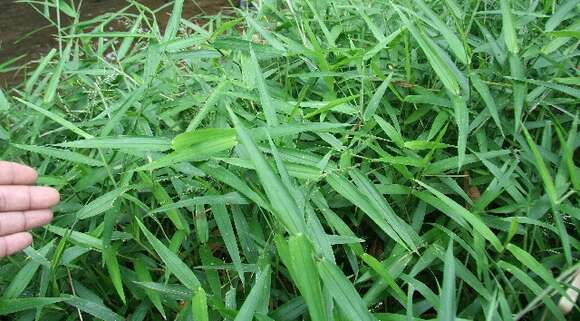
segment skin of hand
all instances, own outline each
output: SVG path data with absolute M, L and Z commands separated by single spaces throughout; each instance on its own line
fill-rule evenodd
M 29 246 L 32 242 L 32 236 L 27 230 L 48 224 L 52 220 L 53 216 L 51 208 L 58 204 L 60 197 L 59 193 L 54 189 L 46 187 L 33 186 L 37 178 L 37 174 L 35 170 L 29 167 L 9 162 L 0 161 L 0 258 L 13 254 Z

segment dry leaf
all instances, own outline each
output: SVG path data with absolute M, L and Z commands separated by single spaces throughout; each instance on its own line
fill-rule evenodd
M 579 293 L 576 289 L 580 288 L 580 269 L 578 269 L 573 280 L 571 285 L 566 292 L 568 297 L 562 297 L 560 300 L 558 305 L 562 313 L 565 315 L 569 314 L 571 312 L 575 305 L 579 295 Z

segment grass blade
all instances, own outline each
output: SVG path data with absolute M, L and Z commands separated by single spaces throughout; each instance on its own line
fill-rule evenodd
M 161 137 L 157 138 L 149 137 L 126 137 L 120 136 L 118 137 L 101 137 L 75 141 L 72 141 L 56 144 L 57 147 L 87 149 L 112 149 L 125 150 L 148 151 L 157 151 L 161 152 L 171 149 L 171 145 L 168 139 Z
M 101 167 L 105 165 L 102 162 L 86 156 L 82 154 L 61 149 L 57 149 L 48 147 L 40 146 L 26 145 L 14 144 L 14 146 L 20 149 L 50 157 L 67 161 L 78 164 L 82 164 L 95 167 Z
M 512 81 L 513 91 L 514 117 L 515 119 L 515 132 L 517 132 L 521 121 L 525 103 L 527 86 L 521 79 L 525 79 L 525 74 L 524 67 L 520 59 L 517 55 L 513 54 L 509 54 L 509 62 L 511 71 L 511 75 L 515 78 L 513 82 Z
M 81 129 L 72 123 L 66 120 L 62 117 L 50 111 L 46 110 L 31 103 L 23 100 L 17 97 L 15 97 L 16 100 L 24 104 L 30 108 L 40 113 L 58 123 L 65 128 L 70 130 L 80 136 L 86 139 L 93 138 L 93 136 L 86 132 Z
M 391 73 L 381 84 L 377 89 L 368 104 L 364 112 L 363 117 L 364 120 L 367 121 L 372 117 L 373 117 L 378 107 L 381 102 L 381 100 L 385 93 L 392 80 L 393 74 Z
M 368 265 L 372 268 L 395 293 L 396 298 L 401 302 L 406 302 L 406 296 L 389 272 L 376 258 L 364 252 L 360 257 Z
M 40 261 L 34 260 L 30 260 L 25 266 L 21 268 L 18 272 L 13 278 L 11 282 L 5 290 L 2 296 L 3 300 L 18 298 L 28 286 L 41 265 Z M 39 250 L 38 253 L 43 259 L 54 246 L 54 242 L 51 242 Z
M 212 206 L 212 211 L 217 225 L 221 235 L 223 239 L 229 254 L 234 264 L 234 266 L 238 271 L 239 276 L 242 283 L 246 283 L 242 269 L 242 265 L 238 246 L 236 238 L 234 234 L 233 228 L 228 211 L 225 205 L 221 204 L 217 204 Z
M 522 249 L 516 245 L 512 244 L 508 244 L 506 247 L 507 250 L 522 263 L 522 265 L 528 268 L 543 279 L 547 283 L 555 290 L 564 295 L 564 291 L 559 282 L 553 277 L 552 273 L 548 270 L 529 253 Z
M 466 104 L 463 98 L 459 96 L 455 95 L 451 95 L 451 99 L 454 110 L 455 119 L 458 129 L 458 157 L 457 155 L 458 163 L 458 171 L 464 165 L 465 159 L 465 155 L 467 147 L 468 134 L 469 130 L 469 112 Z
M 254 164 L 259 177 L 264 186 L 269 186 L 265 190 L 272 205 L 275 212 L 291 233 L 296 234 L 306 230 L 303 216 L 295 200 L 290 196 L 291 194 L 281 180 L 275 173 L 268 163 L 263 155 L 258 149 L 254 142 L 238 119 L 236 115 L 229 109 L 230 116 L 233 122 L 240 141 L 247 151 L 250 158 Z
M 124 321 L 125 319 L 108 308 L 100 303 L 91 301 L 83 298 L 77 297 L 72 297 L 64 301 L 68 304 L 78 309 L 91 315 L 104 321 Z
M 385 216 L 390 214 L 388 214 L 377 210 L 370 205 L 370 201 L 367 197 L 345 178 L 335 175 L 329 175 L 326 179 L 330 186 L 341 195 L 351 202 L 353 204 L 362 209 L 371 219 L 376 224 L 392 239 L 406 248 L 408 246 L 401 238 L 396 230 L 389 224 L 387 219 Z
M 141 221 L 137 221 L 140 228 L 155 251 L 165 264 L 166 269 L 175 275 L 184 286 L 191 290 L 198 289 L 201 285 L 199 281 L 195 275 L 183 261 L 174 253 L 153 235 L 145 226 Z
M 516 33 L 513 18 L 511 6 L 511 0 L 500 0 L 500 5 L 502 17 L 504 40 L 506 44 L 507 48 L 510 53 L 516 55 L 519 51 Z
M 212 110 L 222 97 L 229 88 L 230 83 L 226 80 L 219 83 L 208 97 L 203 106 L 197 113 L 191 121 L 187 127 L 186 132 L 190 132 L 198 128 L 202 122 Z
M 129 190 L 128 188 L 118 188 L 99 197 L 84 206 L 81 210 L 77 212 L 77 218 L 80 220 L 91 218 L 102 214 L 107 211 L 113 208 L 115 202 L 118 198 Z
M 195 321 L 209 321 L 208 307 L 207 296 L 203 288 L 199 287 L 192 297 L 192 310 L 193 316 Z
M 294 274 L 293 278 L 296 282 L 298 287 L 306 302 L 312 321 L 322 321 L 327 320 L 326 310 L 327 306 L 324 301 L 318 273 L 314 260 L 312 248 L 308 241 L 304 235 L 299 234 L 295 236 L 291 236 L 288 242 L 289 258 L 288 265 L 293 265 Z
M 133 261 L 133 265 L 139 282 L 151 282 L 153 281 L 149 272 L 147 268 L 142 260 L 138 258 Z M 164 310 L 160 295 L 156 291 L 146 288 L 145 291 L 146 295 L 156 308 L 160 312 L 164 319 L 166 319 L 166 314 Z
M 261 300 L 263 300 L 264 295 L 270 292 L 265 288 L 270 282 L 270 266 L 268 265 L 262 270 L 261 270 L 255 284 L 248 295 L 245 301 L 242 305 L 234 321 L 249 321 L 253 320 L 255 314 Z
M 53 48 L 45 55 L 40 61 L 34 72 L 26 82 L 25 85 L 25 92 L 30 93 L 32 90 L 34 85 L 37 83 L 38 79 L 43 72 L 54 57 L 57 52 L 57 50 Z
M 550 16 L 550 17 L 546 23 L 545 27 L 545 31 L 548 32 L 555 30 L 562 22 L 574 16 L 573 13 L 571 16 L 569 13 L 577 9 L 577 5 L 579 4 L 578 0 L 568 0 L 559 5 L 559 6 L 554 14 Z
M 439 17 L 427 4 L 421 0 L 414 0 L 417 4 L 425 13 L 433 23 L 433 25 L 437 31 L 441 33 L 441 34 L 447 42 L 451 50 L 460 61 L 464 64 L 468 64 L 468 57 L 463 44 L 455 34 Z M 453 8 L 457 6 L 452 6 Z
M 7 111 L 10 109 L 10 105 L 4 93 L 4 92 L 0 87 L 0 111 Z
M 174 0 L 174 3 L 171 15 L 164 34 L 163 39 L 164 43 L 174 39 L 176 35 L 179 28 L 180 23 L 182 16 L 182 12 L 183 8 L 184 0 Z
M 251 53 L 252 63 L 254 67 L 254 73 L 255 81 L 257 85 L 260 96 L 261 105 L 264 111 L 265 116 L 268 126 L 272 127 L 276 127 L 278 125 L 278 121 L 275 108 L 272 103 L 272 99 L 269 94 L 263 74 L 258 60 L 255 52 L 253 48 L 251 48 Z
M 421 29 L 408 20 L 408 19 L 404 14 L 399 11 L 399 15 L 403 21 L 407 24 L 407 27 L 425 54 L 431 66 L 447 90 L 456 95 L 460 94 L 460 88 L 456 77 L 452 70 L 447 64 L 446 60 L 440 55 L 444 52 L 428 37 L 425 34 Z
M 59 298 L 37 297 L 32 298 L 27 298 L 5 299 L 0 299 L 0 315 L 7 315 L 15 313 L 34 309 L 58 303 L 66 300 L 66 298 Z
M 558 199 L 557 192 L 555 187 L 554 182 L 541 154 L 528 131 L 524 126 L 523 131 L 525 137 L 533 156 L 535 162 L 534 164 L 542 180 L 546 192 L 553 208 L 556 209 L 558 208 Z
M 328 289 L 340 308 L 350 320 L 371 321 L 376 320 L 369 312 L 364 302 L 352 284 L 340 270 L 337 266 L 324 259 L 317 263 L 318 270 L 325 286 Z
M 507 262 L 503 261 L 500 261 L 496 264 L 502 269 L 511 273 L 512 274 L 533 293 L 538 297 L 542 297 L 542 301 L 555 318 L 559 321 L 566 321 L 566 319 L 556 305 L 553 300 L 549 297 L 543 296 L 543 288 L 539 286 L 536 282 L 523 271 L 517 267 Z
M 505 136 L 499 115 L 498 108 L 495 102 L 495 100 L 492 96 L 488 86 L 484 83 L 476 73 L 473 73 L 471 76 L 472 83 L 474 87 L 482 98 L 492 118 L 501 132 L 502 136 L 506 137 Z
M 473 232 L 481 235 L 493 245 L 497 251 L 502 251 L 503 247 L 501 243 L 497 237 L 481 219 L 476 216 L 454 201 L 442 193 L 430 186 L 420 181 L 416 181 L 417 183 L 425 188 L 440 200 L 450 209 L 454 212 L 459 214 L 463 219 L 471 224 L 473 228 Z
M 451 241 L 446 252 L 444 264 L 444 269 L 443 286 L 440 295 L 440 304 L 438 318 L 439 321 L 455 320 L 456 301 L 455 294 L 456 289 L 455 284 L 455 280 L 456 276 L 455 271 L 455 260 L 453 252 L 453 243 Z
M 103 251 L 103 255 L 106 267 L 109 273 L 110 278 L 114 286 L 117 293 L 123 302 L 126 303 L 125 293 L 124 290 L 122 280 L 123 279 L 121 273 L 118 260 L 117 259 L 117 252 L 114 248 L 110 247 L 106 247 Z
M 374 119 L 379 125 L 390 139 L 400 148 L 404 147 L 405 143 L 405 142 L 400 132 L 396 128 L 379 116 L 375 114 Z

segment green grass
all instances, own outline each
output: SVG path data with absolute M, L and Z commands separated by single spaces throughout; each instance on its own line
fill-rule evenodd
M 34 165 L 40 173 L 40 183 L 58 188 L 63 196 L 52 225 L 34 232 L 34 244 L 22 254 L 0 261 L 0 314 L 11 320 L 182 320 L 286 321 L 433 320 L 574 320 L 580 315 L 577 304 L 570 313 L 559 308 L 580 265 L 578 140 L 579 58 L 578 0 L 510 1 L 401 0 L 391 1 L 332 0 L 268 1 L 257 9 L 203 17 L 193 22 L 180 19 L 183 1 L 176 1 L 167 30 L 159 27 L 153 10 L 133 2 L 128 9 L 82 21 L 73 2 L 33 2 L 58 27 L 59 47 L 34 64 L 25 82 L 0 91 L 0 158 Z M 71 25 L 61 24 L 60 13 L 74 20 Z M 60 12 L 43 9 L 57 3 Z M 20 67 L 9 61 L 4 70 Z

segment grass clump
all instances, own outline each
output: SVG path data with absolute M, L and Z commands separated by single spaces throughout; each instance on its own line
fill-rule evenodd
M 182 1 L 176 1 L 167 30 L 160 30 L 153 11 L 134 2 L 125 10 L 59 27 L 59 47 L 40 60 L 25 82 L 0 94 L 0 142 L 3 159 L 19 160 L 39 168 L 42 183 L 57 187 L 64 196 L 53 224 L 35 233 L 35 244 L 22 255 L 0 262 L 1 314 L 17 320 L 232 320 L 236 321 L 347 320 L 564 320 L 578 316 L 578 306 L 563 307 L 575 293 L 570 285 L 578 268 L 579 180 L 576 155 L 578 124 L 578 1 L 389 1 L 295 1 L 263 1 L 256 9 L 204 17 L 194 23 L 180 18 Z M 58 13 L 78 17 L 73 6 L 66 5 Z M 109 30 L 122 21 L 126 27 Z

